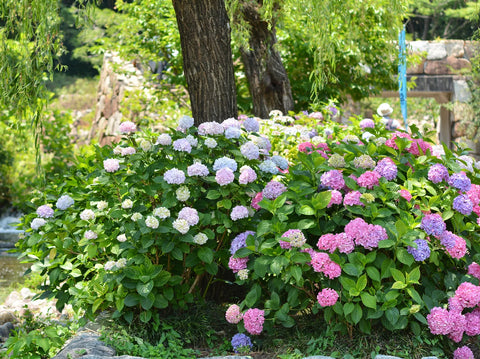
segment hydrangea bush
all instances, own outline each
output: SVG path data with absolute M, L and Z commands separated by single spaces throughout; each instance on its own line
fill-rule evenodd
M 47 276 L 43 288 L 45 297 L 56 297 L 59 309 L 68 303 L 90 315 L 107 308 L 115 308 L 115 316 L 131 321 L 139 317 L 141 321 L 158 320 L 158 309 L 170 307 L 182 307 L 208 292 L 209 285 L 222 267 L 226 268 L 229 263 L 231 234 L 253 228 L 251 199 L 279 170 L 268 154 L 271 146 L 268 139 L 257 134 L 258 124 L 253 118 L 240 121 L 229 119 L 222 123 L 206 122 L 195 129 L 192 118 L 182 117 L 176 130 L 160 134 L 139 131 L 134 123 L 128 121 L 121 124 L 120 130 L 125 137 L 119 144 L 96 149 L 95 155 L 90 158 L 86 157 L 57 183 L 52 183 L 43 197 L 32 201 L 37 208 L 22 219 L 27 235 L 17 243 L 24 261 L 33 263 L 32 269 Z
M 244 273 L 236 272 L 238 284 L 250 286 L 250 290 L 236 310 L 237 325 L 240 332 L 251 332 L 244 321 L 249 308 L 262 311 L 262 326 L 267 330 L 277 323 L 293 327 L 296 315 L 323 313 L 324 320 L 337 329 L 351 332 L 354 326 L 367 334 L 378 324 L 390 330 L 400 330 L 408 327 L 418 336 L 423 325 L 437 328 L 435 334 L 446 334 L 459 343 L 465 335 L 480 335 L 478 315 L 480 294 L 479 277 L 480 244 L 478 232 L 480 209 L 480 172 L 473 158 L 460 149 L 454 151 L 443 146 L 433 145 L 412 126 L 411 133 L 400 131 L 389 133 L 378 122 L 355 121 L 351 127 L 335 124 L 320 141 L 300 143 L 297 161 L 290 166 L 285 178 L 278 180 L 285 186 L 274 195 L 265 196 L 264 190 L 256 198 L 257 217 L 260 221 L 254 233 L 245 236 L 243 244 L 232 249 L 235 258 L 244 262 Z M 446 302 L 455 308 L 446 310 Z

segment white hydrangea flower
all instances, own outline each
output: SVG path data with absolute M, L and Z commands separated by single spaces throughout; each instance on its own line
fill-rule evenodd
M 80 214 L 80 218 L 83 220 L 87 221 L 95 219 L 95 213 L 90 209 L 84 209 Z
M 150 142 L 146 140 L 142 140 L 140 144 L 140 146 L 142 149 L 142 150 L 146 152 L 151 150 L 152 146 L 151 142 Z
M 189 189 L 185 186 L 182 186 L 176 190 L 176 196 L 177 200 L 183 202 L 187 201 L 190 197 L 190 193 Z
M 109 261 L 104 264 L 104 269 L 108 271 L 113 270 L 115 268 L 116 264 L 116 262 L 114 261 Z
M 97 209 L 101 211 L 107 208 L 108 207 L 108 203 L 105 201 L 100 201 L 96 203 L 96 205 Z
M 133 201 L 129 199 L 127 199 L 123 201 L 121 206 L 122 206 L 123 209 L 129 209 L 133 207 Z
M 118 269 L 122 268 L 126 266 L 127 260 L 124 258 L 122 258 L 118 260 L 115 264 L 116 268 Z
M 132 220 L 136 222 L 137 221 L 140 219 L 144 218 L 143 217 L 141 213 L 135 212 L 131 217 Z
M 208 239 L 207 235 L 203 233 L 198 233 L 198 234 L 194 236 L 193 241 L 195 244 L 202 245 L 206 243 Z
M 205 146 L 209 147 L 207 148 L 212 148 L 212 149 L 216 147 L 217 145 L 217 143 L 215 139 L 211 138 L 206 138 L 204 142 L 205 144 Z
M 167 208 L 163 207 L 159 207 L 155 209 L 154 208 L 153 215 L 161 219 L 165 219 L 170 217 L 170 212 Z
M 159 220 L 152 216 L 147 216 L 145 223 L 147 227 L 155 229 L 158 228 L 159 224 Z
M 120 242 L 124 242 L 127 241 L 126 235 L 124 234 L 119 235 L 117 236 L 117 240 Z
M 240 280 L 247 280 L 248 278 L 249 270 L 247 269 L 242 269 L 238 271 L 237 274 Z
M 177 219 L 172 223 L 173 228 L 180 232 L 180 233 L 185 234 L 189 231 L 190 227 L 188 223 L 185 219 Z

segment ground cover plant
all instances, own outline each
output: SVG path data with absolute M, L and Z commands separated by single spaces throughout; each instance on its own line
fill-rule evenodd
M 354 331 L 373 333 L 382 327 L 390 331 L 408 330 L 419 336 L 427 328 L 434 334 L 448 336 L 460 346 L 456 358 L 468 357 L 470 348 L 460 345 L 478 338 L 479 263 L 478 223 L 480 183 L 476 163 L 464 150 L 433 145 L 412 126 L 411 133 L 386 131 L 378 120 L 351 120 L 351 126 L 332 121 L 334 107 L 326 107 L 322 113 L 300 114 L 296 118 L 274 113 L 269 122 L 246 117 L 202 124 L 196 129 L 191 118 L 183 117 L 177 129 L 161 134 L 138 130 L 132 122 L 124 122 L 119 129 L 126 135 L 118 146 L 98 148 L 93 156 L 84 158 L 58 183 L 54 183 L 32 204 L 34 211 L 22 218 L 28 235 L 17 244 L 24 260 L 33 264 L 32 270 L 47 276 L 42 288 L 45 297 L 57 297 L 59 309 L 68 302 L 92 317 L 101 310 L 112 309 L 114 317 L 130 323 L 149 323 L 156 331 L 160 326 L 161 315 L 207 297 L 213 282 L 223 282 L 230 289 L 244 286 L 247 294 L 238 300 L 231 297 L 225 318 L 236 332 L 229 340 L 234 352 L 246 352 L 280 326 L 293 327 L 300 318 L 311 316 L 326 323 L 332 332 L 353 336 Z M 271 121 L 282 122 L 278 127 L 271 127 Z M 287 133 L 295 123 L 304 123 Z

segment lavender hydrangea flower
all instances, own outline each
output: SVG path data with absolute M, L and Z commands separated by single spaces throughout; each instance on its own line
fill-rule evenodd
M 443 164 L 437 163 L 430 167 L 428 174 L 428 178 L 431 182 L 435 183 L 439 183 L 444 180 L 447 181 L 449 180 L 449 175 L 448 170 Z
M 173 169 L 167 170 L 164 174 L 164 180 L 169 184 L 183 184 L 185 181 L 185 176 L 184 172 L 176 168 L 171 168 Z
M 470 190 L 471 186 L 471 182 L 464 172 L 458 172 L 460 173 L 455 173 L 451 175 L 448 181 L 449 185 L 458 189 L 463 192 L 466 192 Z
M 183 138 L 182 139 L 178 139 L 173 142 L 173 146 L 174 150 L 181 152 L 184 152 L 191 153 L 192 147 L 190 143 L 187 139 Z
M 186 220 L 189 225 L 189 226 L 193 226 L 199 223 L 199 216 L 197 210 L 193 208 L 189 207 L 185 207 L 180 210 L 180 211 L 178 215 L 178 219 L 182 219 Z
M 439 237 L 440 243 L 448 249 L 450 249 L 454 248 L 457 240 L 458 236 L 451 232 L 452 231 L 445 230 Z
M 204 177 L 208 175 L 209 173 L 208 167 L 200 163 L 194 163 L 194 164 L 190 166 L 187 168 L 187 172 L 188 176 L 192 177 L 193 176 L 197 176 Z
M 41 205 L 43 206 L 38 207 L 36 211 L 37 215 L 42 218 L 49 218 L 53 217 L 54 213 L 54 211 L 50 206 L 46 205 Z
M 234 255 L 237 250 L 241 248 L 246 247 L 246 240 L 249 235 L 255 236 L 256 232 L 252 231 L 246 231 L 244 232 L 239 234 L 233 239 L 231 243 L 230 250 L 231 255 Z
M 413 256 L 416 261 L 423 261 L 428 258 L 429 258 L 430 254 L 430 249 L 426 240 L 421 239 L 417 239 L 413 241 L 416 243 L 417 247 L 418 248 L 416 248 L 409 246 L 407 247 L 407 251 Z
M 345 186 L 345 182 L 343 176 L 341 172 L 337 170 L 330 170 L 330 171 L 323 173 L 321 177 L 321 184 L 332 189 L 340 190 L 341 189 Z
M 67 195 L 63 195 L 57 200 L 56 205 L 56 207 L 61 210 L 65 210 L 70 207 L 74 204 L 74 200 L 69 196 Z
M 236 161 L 230 158 L 226 157 L 223 157 L 216 159 L 213 166 L 213 169 L 215 172 L 223 168 L 228 168 L 232 170 L 234 173 L 237 169 L 237 165 Z
M 204 122 L 199 125 L 198 130 L 198 134 L 203 136 L 206 135 L 220 135 L 224 133 L 224 128 L 220 123 L 216 122 Z
M 253 346 L 250 337 L 242 333 L 237 333 L 232 337 L 231 344 L 235 353 L 244 353 L 250 351 Z
M 237 119 L 233 118 L 229 118 L 225 120 L 220 124 L 224 127 L 225 130 L 229 128 L 235 128 L 240 129 L 241 125 L 241 124 Z
M 251 132 L 258 132 L 260 127 L 259 123 L 258 122 L 255 118 L 248 118 L 244 120 L 243 125 L 246 131 Z
M 249 214 L 248 208 L 247 208 L 244 206 L 238 205 L 240 206 L 235 206 L 232 210 L 230 216 L 233 221 L 240 220 L 238 219 L 248 218 Z
M 385 158 L 378 162 L 376 167 L 375 167 L 374 171 L 380 174 L 381 176 L 390 181 L 395 179 L 397 175 L 398 170 L 396 164 L 389 158 Z
M 284 170 L 288 169 L 289 165 L 287 160 L 283 157 L 278 155 L 275 155 L 271 157 L 271 159 L 276 165 L 276 166 L 282 170 Z
M 260 154 L 258 146 L 253 143 L 254 142 L 249 141 L 244 144 L 240 147 L 240 150 L 243 156 L 250 160 L 258 159 Z
M 180 128 L 184 130 L 188 129 L 194 125 L 194 119 L 188 116 L 184 115 L 179 119 L 179 123 L 178 124 Z
M 104 168 L 106 172 L 108 172 L 112 173 L 117 171 L 120 167 L 119 161 L 116 159 L 107 159 L 103 161 Z
M 121 149 L 121 154 L 122 156 L 126 156 L 131 155 L 136 153 L 136 149 L 132 147 L 126 147 Z
M 276 199 L 278 197 L 287 190 L 286 186 L 283 184 L 279 182 L 275 181 L 270 181 L 265 187 L 262 191 L 262 195 L 266 198 L 272 200 Z
M 228 139 L 237 139 L 241 137 L 242 132 L 239 128 L 233 127 L 228 127 L 225 131 L 225 137 Z
M 221 186 L 223 186 L 229 184 L 233 182 L 235 177 L 233 172 L 230 168 L 226 167 L 217 171 L 216 174 L 215 179 L 217 183 Z
M 367 128 L 374 128 L 375 126 L 375 124 L 373 120 L 368 118 L 364 118 L 366 119 L 361 120 L 359 124 L 360 128 L 364 129 Z
M 275 163 L 271 160 L 266 160 L 259 164 L 259 169 L 263 172 L 274 174 L 278 174 L 278 169 Z
M 453 204 L 452 206 L 455 210 L 464 215 L 470 215 L 473 209 L 473 204 L 468 195 L 459 195 L 453 200 Z
M 432 235 L 437 237 L 441 235 L 446 229 L 446 225 L 442 218 L 440 214 L 426 214 L 422 219 L 420 228 L 421 227 L 428 235 Z
M 156 143 L 164 146 L 169 145 L 171 145 L 172 141 L 171 136 L 168 134 L 160 134 L 157 139 L 156 142 Z
M 192 135 L 187 135 L 187 137 L 185 139 L 190 143 L 191 147 L 197 147 L 198 143 L 198 139 L 196 138 Z

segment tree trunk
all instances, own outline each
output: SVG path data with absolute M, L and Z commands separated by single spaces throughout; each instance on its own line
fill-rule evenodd
M 249 43 L 250 49 L 242 48 L 240 49 L 246 75 L 248 80 L 250 93 L 252 98 L 254 115 L 263 118 L 267 118 L 271 110 L 280 110 L 285 114 L 292 110 L 294 106 L 290 83 L 285 69 L 278 51 L 274 47 L 276 43 L 275 25 L 274 21 L 269 29 L 268 23 L 262 19 L 258 11 L 258 7 L 261 6 L 261 0 L 257 3 L 253 2 L 244 2 L 242 9 L 244 19 L 248 22 L 251 27 L 249 36 Z
M 192 110 L 192 115 L 197 126 L 201 123 L 209 121 L 215 121 L 220 122 L 228 118 L 237 116 L 236 92 L 232 56 L 229 19 L 225 7 L 224 0 L 173 0 L 181 42 L 184 69 Z

